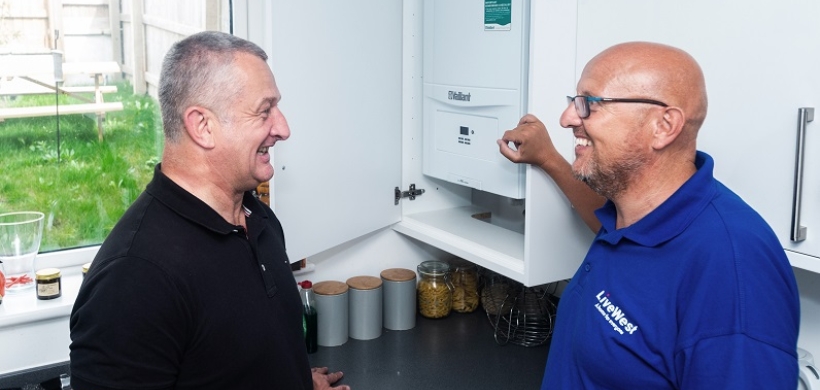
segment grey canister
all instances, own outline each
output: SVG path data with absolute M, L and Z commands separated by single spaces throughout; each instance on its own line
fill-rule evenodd
M 416 273 L 412 270 L 400 268 L 393 268 L 382 271 L 380 275 L 383 282 L 383 314 L 384 328 L 391 330 L 408 330 L 414 328 L 416 319 Z
M 317 345 L 322 346 L 329 347 L 342 345 L 348 341 L 349 327 L 348 317 L 349 309 L 348 284 L 338 281 L 323 281 L 313 285 L 316 303 L 317 317 Z
M 383 300 L 382 293 L 382 282 L 380 278 L 371 276 L 356 276 L 347 280 L 347 284 L 350 290 L 349 321 L 349 336 L 354 339 L 361 340 L 367 340 L 374 339 L 380 336 L 382 332 L 383 319 L 382 314 L 382 304 Z

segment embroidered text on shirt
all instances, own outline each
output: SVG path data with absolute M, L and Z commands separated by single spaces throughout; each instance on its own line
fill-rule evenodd
M 597 302 L 595 305 L 596 309 L 600 312 L 617 333 L 622 334 L 627 331 L 631 336 L 639 327 L 630 322 L 623 311 L 617 306 L 612 303 L 609 298 L 609 295 L 603 290 L 596 296 Z

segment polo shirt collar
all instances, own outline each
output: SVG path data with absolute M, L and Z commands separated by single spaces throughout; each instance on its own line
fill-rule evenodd
M 634 224 L 622 229 L 615 229 L 617 216 L 615 206 L 609 199 L 603 207 L 594 212 L 603 225 L 595 240 L 601 240 L 613 245 L 617 244 L 622 238 L 627 239 L 643 246 L 656 246 L 669 240 L 684 231 L 711 201 L 717 190 L 717 184 L 713 177 L 714 161 L 707 153 L 697 151 L 695 163 L 697 171 L 674 194 L 655 209 Z
M 161 163 L 156 165 L 153 178 L 146 188 L 146 192 L 178 214 L 189 220 L 215 232 L 223 234 L 232 234 L 237 228 L 228 222 L 207 204 L 177 184 L 161 172 Z M 256 217 L 268 218 L 266 214 L 250 192 L 245 192 L 243 199 L 243 204 L 251 213 L 251 218 Z

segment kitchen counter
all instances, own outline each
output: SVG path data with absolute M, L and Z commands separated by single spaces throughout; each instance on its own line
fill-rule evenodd
M 319 347 L 317 352 L 309 355 L 312 366 L 327 367 L 332 371 L 344 371 L 344 377 L 338 384 L 348 384 L 354 390 L 389 389 L 393 390 L 412 389 L 436 390 L 441 389 L 536 389 L 540 387 L 549 346 L 525 347 L 513 344 L 499 345 L 493 338 L 494 331 L 484 311 L 480 308 L 469 314 L 453 313 L 443 319 L 428 319 L 419 316 L 413 329 L 402 331 L 390 331 L 385 329 L 380 337 L 366 341 L 350 339 L 345 344 L 335 347 Z
M 446 318 L 434 320 L 418 316 L 413 330 L 393 331 L 384 329 L 380 337 L 366 341 L 350 339 L 343 345 L 335 347 L 319 347 L 318 352 L 308 355 L 312 366 L 327 367 L 332 371 L 343 371 L 345 376 L 338 384 L 349 384 L 353 390 L 389 389 L 393 390 L 412 389 L 436 390 L 441 389 L 536 389 L 540 386 L 548 350 L 548 346 L 526 347 L 512 344 L 500 345 L 493 338 L 494 331 L 484 311 L 480 308 L 469 314 L 452 313 Z M 0 388 L 21 387 L 28 389 L 40 389 L 30 385 L 68 372 L 68 362 L 0 376 Z
M 11 389 L 15 390 L 19 389 L 24 390 L 42 390 L 48 388 L 59 388 L 60 378 L 61 375 L 70 375 L 70 367 L 69 362 L 62 362 L 60 363 L 52 364 L 31 369 L 0 375 L 0 390 Z M 51 386 L 44 387 L 40 385 L 43 382 L 47 382 L 46 384 Z

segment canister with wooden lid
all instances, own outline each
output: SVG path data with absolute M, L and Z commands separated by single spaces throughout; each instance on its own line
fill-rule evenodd
M 348 316 L 349 308 L 348 285 L 340 281 L 324 281 L 313 284 L 313 289 L 315 297 L 317 314 L 317 345 L 325 347 L 330 347 L 342 345 L 348 341 L 349 331 L 349 323 Z
M 383 318 L 383 312 L 382 279 L 372 276 L 356 276 L 347 280 L 347 284 L 350 289 L 349 316 L 349 337 L 359 340 L 368 340 L 377 338 L 382 334 Z
M 380 275 L 383 283 L 383 324 L 384 328 L 392 330 L 408 330 L 414 328 L 416 317 L 416 273 L 412 270 L 400 268 L 393 268 L 382 271 Z

